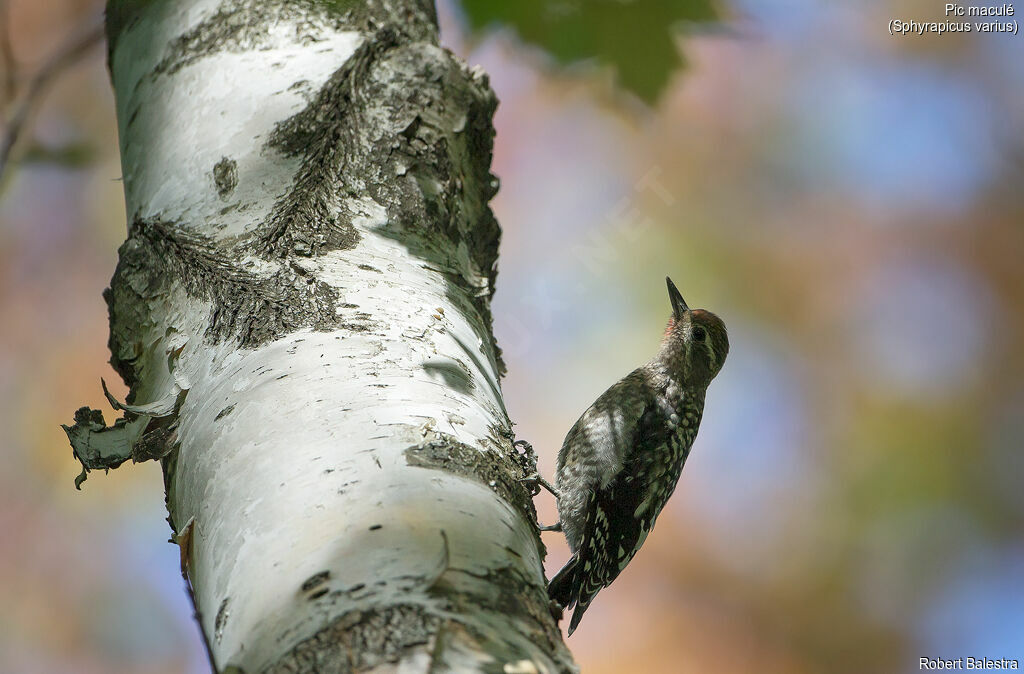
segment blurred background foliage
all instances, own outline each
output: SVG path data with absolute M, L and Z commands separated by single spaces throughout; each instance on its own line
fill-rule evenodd
M 589 62 L 607 66 L 613 71 L 620 86 L 649 103 L 654 102 L 676 69 L 682 64 L 680 51 L 674 39 L 678 28 L 686 26 L 706 25 L 719 16 L 711 0 L 663 0 L 659 2 L 641 2 L 617 0 L 522 0 L 515 2 L 488 0 L 462 0 L 461 8 L 470 28 L 478 31 L 492 29 L 511 28 L 524 42 L 541 47 L 545 53 L 562 66 L 577 66 Z
M 888 36 L 888 19 L 941 20 L 941 4 L 914 0 L 832 3 L 808 0 L 734 0 L 715 30 L 667 30 L 716 18 L 709 4 L 672 2 L 444 2 L 438 8 L 446 45 L 489 72 L 499 98 L 494 168 L 503 185 L 493 204 L 504 230 L 494 325 L 510 369 L 503 388 L 519 434 L 532 441 L 549 476 L 564 432 L 599 392 L 652 354 L 669 310 L 662 277 L 671 274 L 692 306 L 712 308 L 730 327 L 730 360 L 711 388 L 703 427 L 678 489 L 641 554 L 593 606 L 570 644 L 584 672 L 912 672 L 919 657 L 1024 657 L 1024 150 L 1024 38 L 1002 35 Z M 60 427 L 82 403 L 105 409 L 98 379 L 118 380 L 107 364 L 105 288 L 125 229 L 114 111 L 101 46 L 60 77 L 34 114 L 0 190 L 0 457 L 0 672 L 203 672 L 204 660 L 164 518 L 161 480 L 155 463 L 127 467 L 72 489 L 77 468 Z M 101 17 L 98 0 L 10 0 L 6 14 L 20 82 L 65 41 Z M 549 573 L 568 556 L 563 540 L 550 535 Z M 553 501 L 541 496 L 541 519 L 554 521 Z

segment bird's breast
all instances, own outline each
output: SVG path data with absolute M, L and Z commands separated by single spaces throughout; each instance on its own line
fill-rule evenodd
M 663 465 L 661 469 L 677 478 L 680 472 L 694 440 L 699 426 L 702 414 L 702 404 L 695 400 L 691 402 L 680 400 L 678 405 L 673 405 L 666 418 L 666 425 L 668 437 L 663 447 L 663 455 L 659 457 Z

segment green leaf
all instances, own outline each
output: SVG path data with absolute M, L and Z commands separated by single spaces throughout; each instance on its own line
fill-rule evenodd
M 673 30 L 686 23 L 705 23 L 717 20 L 719 15 L 714 0 L 462 0 L 462 5 L 472 27 L 477 30 L 501 24 L 513 27 L 523 41 L 542 47 L 560 64 L 570 64 L 591 59 L 612 66 L 617 73 L 619 84 L 649 103 L 655 101 L 676 69 L 683 64 L 673 36 Z

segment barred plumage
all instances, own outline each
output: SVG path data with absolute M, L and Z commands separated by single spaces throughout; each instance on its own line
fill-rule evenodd
M 568 433 L 559 454 L 556 481 L 560 522 L 573 555 L 549 584 L 549 595 L 565 608 L 576 607 L 568 630 L 571 635 L 596 594 L 617 577 L 639 550 L 676 485 L 701 421 L 706 387 L 722 367 L 729 348 L 724 323 L 710 312 L 688 309 L 671 280 L 667 279 L 673 311 L 662 347 L 656 357 L 612 386 L 585 412 Z

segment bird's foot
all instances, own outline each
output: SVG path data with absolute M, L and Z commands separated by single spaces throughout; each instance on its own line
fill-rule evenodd
M 536 463 L 536 455 L 531 443 L 525 440 L 515 440 L 512 444 L 513 448 L 517 450 L 515 457 L 525 471 L 535 469 Z
M 531 491 L 532 495 L 538 494 L 540 486 L 544 488 L 557 498 L 559 498 L 559 494 L 556 488 L 553 486 L 538 473 L 534 473 L 520 479 L 520 482 L 528 486 Z
M 562 524 L 560 521 L 552 525 L 539 525 L 539 530 L 542 532 L 563 532 Z
M 534 472 L 519 480 L 530 489 L 532 495 L 538 495 L 540 486 L 544 488 L 557 498 L 559 497 L 558 491 L 536 471 L 536 455 L 531 444 L 528 441 L 520 439 L 513 442 L 513 448 L 523 448 L 518 456 L 525 472 L 531 470 L 535 471 Z

